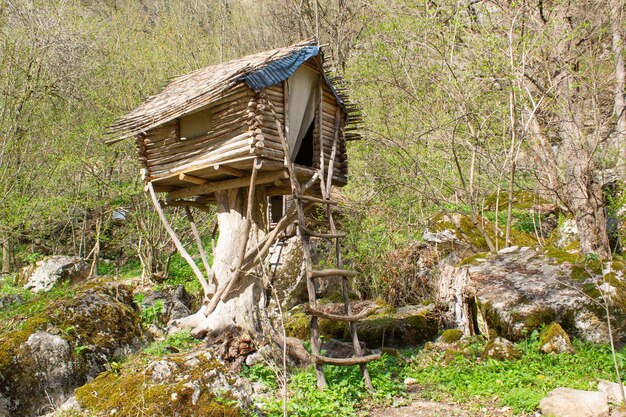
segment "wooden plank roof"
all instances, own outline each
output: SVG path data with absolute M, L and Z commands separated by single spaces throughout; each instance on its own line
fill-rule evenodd
M 272 63 L 288 57 L 306 47 L 316 45 L 315 39 L 310 39 L 287 47 L 279 48 L 250 55 L 227 62 L 199 69 L 190 73 L 173 78 L 166 87 L 156 94 L 149 97 L 140 105 L 132 111 L 116 120 L 106 131 L 108 138 L 105 143 L 111 144 L 147 131 L 184 115 L 198 110 L 227 95 L 234 89 L 239 87 L 246 75 L 263 68 Z M 337 94 L 338 102 L 345 102 L 343 95 Z M 329 79 L 325 77 L 326 81 L 331 85 Z

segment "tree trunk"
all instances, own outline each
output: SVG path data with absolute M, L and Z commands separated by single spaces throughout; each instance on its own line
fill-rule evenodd
M 237 269 L 241 262 L 240 258 L 242 245 L 246 243 L 246 251 L 257 246 L 257 242 L 266 234 L 266 208 L 267 200 L 264 187 L 257 186 L 254 198 L 254 203 L 248 240 L 244 233 L 247 227 L 245 215 L 248 197 L 246 188 L 234 189 L 216 193 L 219 235 L 217 244 L 215 248 L 213 268 L 220 288 L 227 286 L 234 278 L 236 283 L 229 294 L 224 294 L 222 299 L 208 316 L 204 315 L 205 306 L 195 315 L 180 321 L 178 325 L 184 327 L 193 327 L 193 334 L 199 336 L 209 333 L 214 334 L 228 329 L 239 328 L 244 330 L 261 331 L 260 311 L 265 305 L 265 293 L 263 287 L 263 270 L 255 270 L 240 274 Z
M 1 273 L 11 273 L 11 244 L 10 239 L 7 235 L 2 241 L 2 266 Z
M 596 172 L 592 160 L 585 161 L 585 153 L 579 151 L 576 155 L 571 154 L 570 164 L 566 168 L 567 179 L 566 190 L 568 205 L 576 221 L 582 252 L 586 254 L 594 253 L 604 259 L 610 258 L 611 254 L 607 231 L 607 220 L 602 195 L 601 185 L 596 177 Z
M 611 12 L 611 20 L 612 42 L 613 50 L 615 61 L 615 76 L 616 80 L 614 98 L 614 114 L 616 118 L 616 132 L 618 144 L 622 149 L 621 172 L 624 180 L 626 180 L 626 101 L 625 97 L 626 91 L 626 68 L 624 64 L 624 59 L 622 29 L 623 19 L 622 15 L 624 6 L 624 0 L 612 0 L 610 8 Z

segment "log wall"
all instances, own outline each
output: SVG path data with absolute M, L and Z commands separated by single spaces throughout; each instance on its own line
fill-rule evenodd
M 178 175 L 184 173 L 204 174 L 213 170 L 206 169 L 235 162 L 238 169 L 251 170 L 254 156 L 269 161 L 274 161 L 275 166 L 282 167 L 283 152 L 273 113 L 264 97 L 266 96 L 273 102 L 274 110 L 282 125 L 284 125 L 284 88 L 282 82 L 257 94 L 241 82 L 228 96 L 214 103 L 207 109 L 200 109 L 196 115 L 201 111 L 207 112 L 207 129 L 205 134 L 195 128 L 196 137 L 180 138 L 180 118 L 137 136 L 137 147 L 140 159 L 146 171 L 146 181 L 158 180 L 167 183 L 177 182 Z M 313 140 L 314 148 L 313 168 L 319 169 L 321 148 L 319 140 L 323 141 L 325 168 L 330 158 L 336 123 L 336 113 L 338 104 L 329 87 L 323 81 L 322 86 L 322 106 L 316 110 L 316 125 Z M 344 130 L 345 114 L 342 108 L 339 114 L 339 137 L 334 166 L 334 184 L 344 186 L 347 182 L 347 162 Z M 195 116 L 194 125 L 198 124 L 199 117 Z

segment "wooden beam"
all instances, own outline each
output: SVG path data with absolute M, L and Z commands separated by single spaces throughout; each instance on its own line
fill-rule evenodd
M 230 175 L 237 177 L 243 177 L 247 174 L 246 173 L 245 171 L 230 167 L 225 165 L 220 165 L 218 164 L 214 166 L 214 170 L 218 170 Z
M 206 279 L 184 247 L 169 223 L 156 196 L 152 183 L 148 183 L 147 187 L 151 197 L 153 204 L 162 223 L 168 233 L 180 255 L 185 259 L 200 282 L 204 292 L 205 298 L 207 298 L 210 291 L 208 283 Z
M 251 178 L 247 177 L 238 178 L 216 182 L 212 182 L 202 185 L 182 189 L 169 193 L 167 199 L 170 200 L 175 200 L 200 195 L 211 194 L 217 191 L 221 191 L 236 188 L 240 188 L 248 186 Z M 278 171 L 272 171 L 260 174 L 256 177 L 256 184 L 259 185 L 271 183 L 279 179 L 288 178 L 288 173 L 283 170 Z
M 316 354 L 312 354 L 312 358 L 314 363 L 321 364 L 326 364 L 340 366 L 350 366 L 355 365 L 364 364 L 380 359 L 381 355 L 380 353 L 366 356 L 361 356 L 349 358 L 332 358 L 323 356 Z
M 198 177 L 183 173 L 181 173 L 178 178 L 182 181 L 200 185 L 206 184 L 208 181 L 207 179 Z

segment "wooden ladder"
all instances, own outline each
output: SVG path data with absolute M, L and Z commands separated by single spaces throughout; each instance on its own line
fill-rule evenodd
M 328 167 L 324 177 L 324 157 L 323 142 L 320 136 L 320 168 L 308 181 L 304 186 L 299 183 L 294 166 L 289 156 L 289 150 L 283 131 L 284 127 L 276 115 L 273 104 L 269 98 L 265 97 L 275 118 L 284 154 L 285 166 L 288 170 L 293 201 L 297 209 L 297 230 L 301 241 L 304 259 L 309 304 L 305 306 L 304 312 L 310 316 L 310 338 L 313 361 L 315 365 L 318 389 L 324 389 L 326 385 L 326 380 L 323 370 L 323 364 L 346 366 L 359 365 L 362 373 L 365 385 L 369 390 L 374 391 L 366 363 L 380 359 L 381 354 L 375 354 L 364 356 L 359 342 L 356 323 L 368 315 L 368 309 L 356 315 L 352 313 L 349 297 L 349 279 L 356 276 L 357 272 L 344 269 L 340 246 L 340 239 L 346 235 L 337 231 L 331 208 L 338 203 L 331 199 L 331 193 L 334 161 L 338 145 L 340 111 L 337 107 L 335 131 Z M 354 351 L 354 356 L 350 358 L 332 358 L 321 355 L 321 342 L 318 325 L 321 318 L 329 320 L 348 322 Z M 326 313 L 318 309 L 315 286 L 315 280 L 323 277 L 341 277 L 341 284 L 344 306 L 344 315 Z M 310 237 L 324 238 L 334 241 L 336 268 L 320 270 L 313 270 Z M 320 203 L 324 208 L 329 227 L 329 233 L 322 233 L 314 231 L 306 227 L 305 208 Z M 304 194 L 317 182 L 319 183 L 322 198 Z
M 315 364 L 318 389 L 322 389 L 327 385 L 323 369 L 323 364 L 327 364 L 344 366 L 359 365 L 361 369 L 366 387 L 371 391 L 374 390 L 366 363 L 380 358 L 380 354 L 363 356 L 358 336 L 356 323 L 367 316 L 369 309 L 357 314 L 352 314 L 349 296 L 349 279 L 356 277 L 357 272 L 344 269 L 340 246 L 340 240 L 345 234 L 338 232 L 335 225 L 331 208 L 336 203 L 330 199 L 330 187 L 323 187 L 324 179 L 320 170 L 318 172 L 319 180 L 322 191 L 323 198 L 321 199 L 300 194 L 300 185 L 297 180 L 292 181 L 292 187 L 294 202 L 297 206 L 298 220 L 298 233 L 301 240 L 304 257 L 308 297 L 309 303 L 305 305 L 304 312 L 310 316 L 310 340 L 313 360 Z M 329 358 L 321 355 L 321 341 L 318 326 L 319 319 L 347 322 L 349 326 L 354 352 L 354 357 L 348 358 Z M 330 314 L 318 309 L 315 286 L 315 280 L 323 277 L 341 277 L 341 284 L 344 307 L 344 314 Z M 312 237 L 324 238 L 334 241 L 334 245 L 337 268 L 317 270 L 313 269 L 310 239 Z M 306 226 L 304 203 L 306 201 L 324 205 L 329 227 L 329 233 L 321 233 L 310 230 Z M 332 169 L 328 169 L 328 176 L 332 179 Z M 291 179 L 296 177 L 290 174 Z

